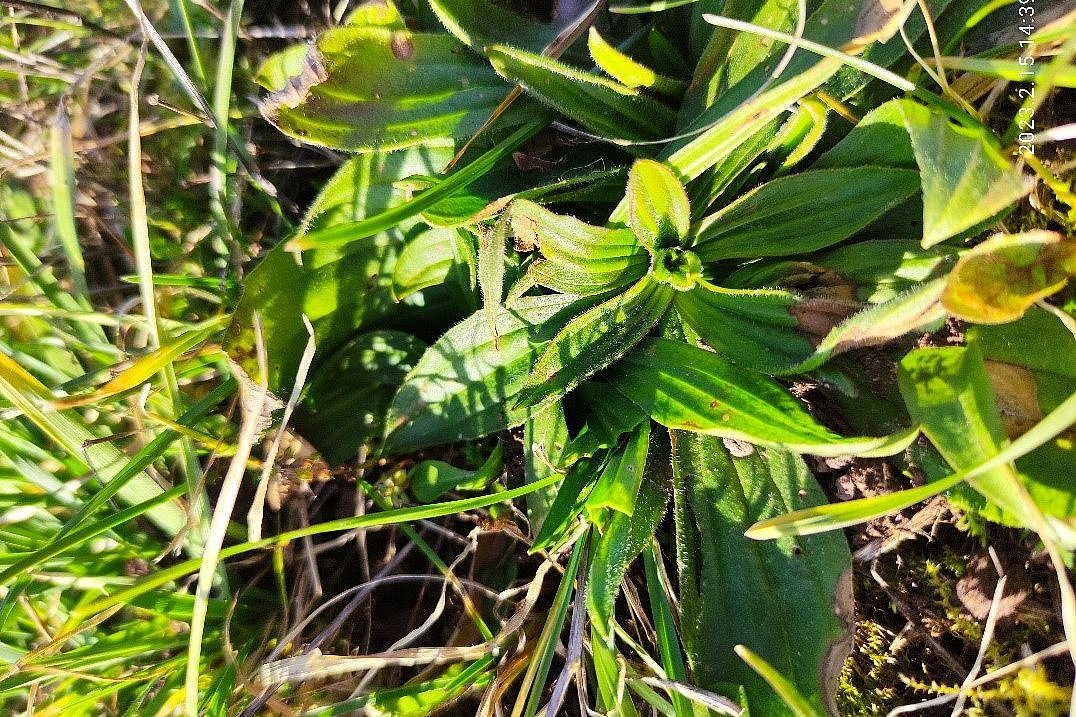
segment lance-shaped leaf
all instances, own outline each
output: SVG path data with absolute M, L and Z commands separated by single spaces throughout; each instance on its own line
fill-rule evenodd
M 616 599 L 620 592 L 628 567 L 651 541 L 664 514 L 669 499 L 668 488 L 669 468 L 667 444 L 654 461 L 647 461 L 647 471 L 639 467 L 639 485 L 633 500 L 634 511 L 629 515 L 615 510 L 609 512 L 607 518 L 600 523 L 601 533 L 596 539 L 591 559 L 587 593 L 587 607 L 593 624 L 600 634 L 607 637 L 612 633 L 611 622 L 614 614 Z M 588 502 L 588 509 L 595 496 L 593 492 Z
M 919 189 L 919 178 L 914 170 L 873 167 L 858 167 L 849 169 L 815 170 L 776 179 L 759 187 L 719 212 L 703 219 L 698 227 L 693 248 L 705 263 L 722 259 L 800 254 L 832 246 L 850 237 L 914 194 Z
M 417 235 L 410 238 L 399 255 L 392 272 L 392 290 L 394 299 L 401 301 L 424 289 L 451 281 L 461 285 L 471 285 L 475 251 L 471 243 L 457 231 L 449 229 L 419 228 Z
M 277 395 L 287 395 L 308 339 L 302 319 L 304 315 L 313 323 L 318 351 L 311 370 L 361 330 L 400 329 L 431 340 L 468 310 L 459 311 L 466 300 L 450 285 L 434 285 L 412 293 L 397 304 L 392 293 L 396 260 L 407 236 L 422 233 L 426 228 L 413 216 L 380 233 L 348 244 L 318 249 L 303 254 L 301 262 L 280 243 L 243 279 L 243 293 L 225 344 L 229 354 L 255 376 L 253 315 L 256 311 L 261 317 L 269 365 L 268 388 Z M 304 219 L 302 233 L 344 225 L 404 202 L 404 194 L 393 182 L 413 174 L 432 173 L 451 156 L 451 151 L 424 148 L 386 154 L 365 154 L 346 162 L 327 183 Z
M 322 33 L 307 53 L 304 69 L 283 88 L 268 95 L 262 106 L 263 114 L 285 133 L 303 141 L 350 151 L 391 150 L 474 134 L 509 90 L 481 57 L 472 53 L 449 35 L 412 33 L 398 28 L 344 26 Z M 528 120 L 528 107 L 519 104 L 507 111 L 500 121 L 508 127 Z
M 554 403 L 526 420 L 524 424 L 524 447 L 523 466 L 526 483 L 533 483 L 564 472 L 562 457 L 568 443 L 569 432 L 562 404 Z M 526 496 L 527 516 L 533 534 L 539 534 L 543 529 L 546 519 L 565 481 L 560 481 L 542 490 L 530 493 Z
M 699 287 L 689 292 L 679 292 L 674 299 L 674 304 L 679 315 L 711 348 L 735 362 L 763 372 L 772 373 L 800 363 L 813 353 L 812 343 L 796 329 L 798 322 L 791 310 L 802 298 L 788 291 L 776 289 L 726 289 L 701 281 Z
M 451 329 L 426 352 L 401 386 L 388 411 L 386 445 L 396 451 L 414 450 L 433 445 L 478 437 L 522 423 L 530 413 L 526 408 L 512 408 L 512 402 L 522 389 L 542 346 L 579 311 L 590 305 L 589 301 L 568 294 L 522 298 L 510 308 L 498 307 L 493 331 L 481 310 Z
M 535 366 L 517 400 L 517 406 L 534 406 L 561 396 L 570 391 L 582 380 L 612 363 L 640 341 L 661 318 L 671 302 L 674 290 L 666 285 L 656 283 L 647 276 L 623 294 L 612 298 L 578 316 L 562 329 L 548 345 Z
M 940 302 L 945 279 L 938 279 L 901 294 L 888 301 L 864 309 L 847 318 L 827 333 L 811 356 L 798 365 L 788 368 L 778 373 L 787 374 L 799 373 L 815 369 L 833 356 L 852 349 L 883 344 L 914 331 L 935 327 L 948 315 Z M 805 307 L 797 312 L 802 321 L 803 312 L 809 310 L 809 302 L 805 302 Z
M 942 300 L 949 311 L 963 319 L 979 323 L 1002 323 L 1017 319 L 1037 301 L 1059 291 L 1071 276 L 1076 275 L 1076 241 L 1065 240 L 1059 233 L 1041 230 L 1012 235 L 999 234 L 978 245 L 962 256 L 950 274 Z
M 519 85 L 530 95 L 593 132 L 609 139 L 638 140 L 656 139 L 671 134 L 675 121 L 675 114 L 667 107 L 639 91 L 605 78 L 584 72 L 558 61 L 509 47 L 498 45 L 487 50 L 490 61 L 501 76 Z
M 629 173 L 627 193 L 629 223 L 639 240 L 651 251 L 664 247 L 677 246 L 687 237 L 691 218 L 689 201 L 683 186 L 672 171 L 665 165 L 657 161 L 643 159 L 635 161 Z
M 651 434 L 649 421 L 645 421 L 630 435 L 624 445 L 616 450 L 602 472 L 586 504 L 587 510 L 593 515 L 597 515 L 605 508 L 611 508 L 630 516 L 634 512 L 635 504 L 642 483 L 646 465 Z
M 687 85 L 683 81 L 661 75 L 652 69 L 636 61 L 605 41 L 595 28 L 591 26 L 588 36 L 588 48 L 596 64 L 609 75 L 626 86 L 632 88 L 645 88 L 664 94 L 675 96 L 683 92 Z
M 545 260 L 535 264 L 531 272 L 536 282 L 560 292 L 587 295 L 598 294 L 628 286 L 646 274 L 651 260 L 631 231 L 594 227 L 572 217 L 557 215 L 530 201 L 521 200 L 510 206 L 512 227 L 520 247 L 537 246 Z
M 477 259 L 478 279 L 485 314 L 491 330 L 495 330 L 496 310 L 502 300 L 504 291 L 506 242 L 508 225 L 508 216 L 502 215 L 493 227 L 479 227 L 479 247 Z
M 843 455 L 879 456 L 897 454 L 915 438 L 917 430 L 881 437 L 842 437 L 819 424 L 787 390 L 763 374 L 737 365 L 714 353 L 676 340 L 651 338 L 606 371 L 610 382 L 645 410 L 655 420 L 664 426 L 770 446 L 782 446 L 800 453 L 826 456 Z
M 560 464 L 567 466 L 582 458 L 593 456 L 597 451 L 613 446 L 622 435 L 632 430 L 649 417 L 637 405 L 609 384 L 593 381 L 583 381 L 571 396 L 585 407 L 582 425 L 563 452 Z
M 1002 155 L 996 139 L 984 128 L 970 128 L 952 124 L 947 115 L 909 100 L 901 101 L 900 107 L 921 173 L 924 214 L 923 246 L 928 247 L 976 227 L 1009 208 L 1030 189 L 1030 184 L 1024 181 L 1020 173 Z
M 293 424 L 317 449 L 330 465 L 339 465 L 353 457 L 364 442 L 380 436 L 383 432 L 382 418 L 400 384 L 425 351 L 426 345 L 412 335 L 397 331 L 373 331 L 361 334 L 345 344 L 323 361 L 311 374 L 293 418 Z
M 672 431 L 672 456 L 678 557 L 683 615 L 696 616 L 681 623 L 684 645 L 699 686 L 735 697 L 742 685 L 751 714 L 781 716 L 793 714 L 769 685 L 735 654 L 736 645 L 744 645 L 770 663 L 796 687 L 818 713 L 837 714 L 833 700 L 838 672 L 852 642 L 846 630 L 852 619 L 850 556 L 844 536 L 836 533 L 758 543 L 743 536 L 755 521 L 781 515 L 791 510 L 826 503 L 825 497 L 800 457 L 774 448 L 756 449 L 744 457 L 734 458 L 719 438 Z
M 431 0 L 430 7 L 447 30 L 476 52 L 483 53 L 485 48 L 494 44 L 503 43 L 537 52 L 555 39 L 559 34 L 575 17 L 560 17 L 561 13 L 550 22 L 543 22 L 512 7 L 488 0 Z
M 958 471 L 968 470 L 995 457 L 1007 443 L 994 393 L 978 346 L 974 342 L 968 346 L 921 349 L 909 353 L 901 362 L 897 381 L 911 415 L 922 424 L 924 433 L 949 464 Z M 1033 510 L 1021 499 L 1014 487 L 1021 481 L 1035 500 L 1034 476 L 1022 475 L 1012 463 L 1005 463 L 968 480 L 975 490 L 1001 510 L 989 509 L 982 511 L 989 517 L 1009 524 L 1032 527 L 1038 524 Z M 1037 509 L 1046 514 L 1057 534 L 1070 550 L 1076 544 L 1076 527 L 1051 516 L 1069 517 L 1072 509 L 1070 500 L 1039 503 Z M 1054 454 L 1071 467 L 1074 461 L 1071 449 L 1066 453 Z M 991 508 L 968 498 L 963 495 L 961 502 L 972 507 Z M 1054 497 L 1056 492 L 1047 490 L 1040 495 Z

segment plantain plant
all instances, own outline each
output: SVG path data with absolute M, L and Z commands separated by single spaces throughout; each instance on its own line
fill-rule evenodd
M 297 140 L 355 153 L 325 187 L 296 236 L 274 249 L 249 276 L 227 342 L 233 357 L 252 361 L 254 312 L 264 324 L 272 390 L 288 392 L 307 340 L 301 317 L 312 321 L 318 350 L 294 423 L 333 464 L 371 447 L 382 457 L 426 456 L 410 474 L 416 501 L 483 489 L 502 475 L 504 444 L 522 442 L 523 466 L 505 480 L 558 485 L 526 497 L 532 550 L 572 554 L 525 673 L 483 657 L 408 687 L 426 707 L 450 677 L 455 690 L 520 683 L 514 714 L 536 714 L 543 698 L 559 700 L 572 671 L 553 674 L 553 653 L 575 594 L 572 634 L 588 619 L 587 686 L 591 708 L 612 714 L 836 714 L 835 679 L 849 647 L 851 555 L 841 534 L 818 532 L 892 509 L 910 494 L 881 504 L 829 507 L 803 456 L 894 456 L 949 488 L 972 471 L 956 498 L 990 518 L 1043 530 L 1066 551 L 1073 548 L 1074 504 L 1062 478 L 1075 462 L 1063 432 L 1073 421 L 1071 369 L 1012 348 L 1037 332 L 1049 332 L 1066 356 L 1073 352 L 1072 319 L 1060 309 L 1031 307 L 1061 290 L 1076 267 L 1073 242 L 1054 229 L 1005 235 L 970 248 L 967 242 L 1001 223 L 1032 187 L 991 127 L 918 55 L 953 52 L 982 22 L 975 2 L 937 0 L 890 15 L 869 3 L 706 2 L 582 9 L 575 18 L 558 2 L 550 16 L 489 1 L 428 0 L 406 13 L 391 4 L 366 4 L 313 44 L 278 53 L 261 69 L 265 116 Z M 1017 370 L 1035 405 L 1006 433 L 991 377 Z M 951 315 L 978 324 L 962 348 L 909 350 L 908 336 L 936 329 Z M 1014 462 L 978 469 L 1049 413 L 1052 421 Z M 866 347 L 900 370 L 899 381 L 878 388 L 863 358 Z M 836 409 L 823 423 L 797 396 L 805 385 L 820 386 Z M 472 454 L 469 468 L 443 461 L 452 445 Z M 1013 499 L 1013 481 L 1025 487 L 1029 501 Z

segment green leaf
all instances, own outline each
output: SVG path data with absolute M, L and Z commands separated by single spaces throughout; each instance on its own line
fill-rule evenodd
M 535 366 L 517 400 L 517 406 L 534 406 L 559 397 L 572 390 L 579 382 L 615 361 L 643 338 L 665 313 L 672 299 L 672 289 L 645 277 L 623 294 L 612 298 L 578 316 L 560 331 L 545 349 Z
M 399 452 L 474 438 L 521 424 L 531 414 L 527 408 L 512 408 L 512 402 L 521 391 L 540 350 L 571 318 L 590 305 L 590 301 L 569 294 L 522 298 L 510 308 L 498 307 L 493 333 L 484 313 L 480 311 L 452 328 L 427 350 L 398 391 L 388 412 L 386 448 Z
M 841 140 L 813 163 L 812 169 L 826 169 L 871 166 L 911 169 L 918 169 L 908 131 L 905 126 L 901 100 L 893 100 L 883 104 L 870 112 Z
M 1051 373 L 1069 379 L 1076 380 L 1076 339 L 1059 317 L 1037 306 L 1014 322 L 998 325 L 969 326 L 967 338 L 968 343 L 978 343 L 985 358 L 1025 367 L 1037 373 Z
M 949 253 L 939 249 L 923 250 L 917 240 L 902 240 L 880 239 L 855 243 L 832 250 L 818 257 L 815 261 L 820 265 L 836 272 L 854 285 L 856 298 L 867 303 L 880 303 L 893 298 L 903 291 L 917 287 L 938 273 L 940 267 L 948 262 Z
M 1035 302 L 1059 291 L 1076 272 L 1076 241 L 1067 240 L 1056 232 L 1038 230 L 1013 235 L 999 234 L 976 246 L 963 255 L 950 273 L 942 299 L 947 309 L 960 318 L 978 323 L 1003 323 L 1020 318 Z
M 759 656 L 743 645 L 737 645 L 734 649 L 737 655 L 755 671 L 759 676 L 763 678 L 780 698 L 790 713 L 796 717 L 822 717 L 822 713 L 798 690 L 794 684 L 779 671 Z
M 314 250 L 299 257 L 287 251 L 284 245 L 276 245 L 243 280 L 243 292 L 225 343 L 227 351 L 255 376 L 253 317 L 256 311 L 261 318 L 269 367 L 268 386 L 273 393 L 287 395 L 308 339 L 302 318 L 304 314 L 314 325 L 317 350 L 312 370 L 361 330 L 401 329 L 422 337 L 435 338 L 459 312 L 460 296 L 449 287 L 432 286 L 397 303 L 393 295 L 393 279 L 398 253 L 408 234 L 424 232 L 425 227 L 414 216 L 377 235 L 356 242 Z M 388 154 L 364 155 L 345 163 L 326 185 L 305 218 L 303 234 L 343 225 L 404 201 L 404 192 L 394 187 L 394 182 L 409 175 L 434 171 L 452 152 L 426 148 Z
M 588 46 L 591 56 L 599 67 L 613 78 L 629 88 L 645 88 L 664 94 L 675 96 L 683 92 L 687 85 L 682 81 L 661 75 L 645 65 L 634 60 L 605 41 L 594 27 L 590 27 L 588 38 Z
M 422 503 L 432 503 L 448 492 L 454 490 L 483 490 L 502 473 L 504 448 L 502 443 L 498 443 L 495 449 L 479 469 L 473 470 L 458 468 L 444 461 L 434 460 L 423 461 L 414 467 L 408 474 L 408 485 L 413 496 Z
M 330 465 L 339 465 L 352 458 L 366 441 L 380 437 L 383 432 L 383 417 L 398 387 L 426 349 L 426 344 L 405 332 L 380 330 L 361 334 L 346 343 L 324 361 L 311 373 L 292 421 L 294 425 L 310 442 Z
M 924 433 L 942 456 L 956 471 L 966 471 L 996 456 L 1007 443 L 994 394 L 978 347 L 974 344 L 965 347 L 919 349 L 908 354 L 901 362 L 897 381 L 911 415 L 922 424 Z M 1004 463 L 969 480 L 970 486 L 1004 512 L 992 511 L 986 517 L 1025 527 L 1032 527 L 1038 524 L 1031 508 L 1022 501 L 1014 488 L 1020 480 L 1026 484 L 1030 478 L 1019 474 L 1012 463 Z M 1054 519 L 1055 530 L 1071 550 L 1076 533 L 1072 525 L 1064 525 Z M 1049 516 L 1061 511 L 1064 516 L 1070 507 L 1067 503 L 1060 505 L 1046 503 L 1037 508 Z M 1065 462 L 1072 463 L 1071 454 Z
M 923 486 L 878 496 L 807 508 L 756 523 L 745 534 L 752 539 L 762 540 L 791 535 L 804 535 L 844 528 L 898 511 L 958 485 L 963 481 L 973 479 L 1009 462 L 1020 459 L 1068 430 L 1076 419 L 1076 393 L 1072 393 L 1056 408 L 1026 433 L 990 458 L 969 468 L 935 480 Z
M 639 407 L 620 392 L 607 384 L 594 381 L 583 381 L 569 399 L 575 399 L 584 407 L 582 425 L 563 452 L 562 465 L 570 465 L 581 458 L 593 456 L 596 451 L 610 447 L 616 443 L 620 436 L 632 430 L 648 417 Z
M 639 241 L 651 251 L 664 247 L 679 246 L 687 236 L 690 227 L 691 213 L 687 195 L 679 180 L 667 166 L 659 162 L 644 159 L 635 161 L 629 173 L 627 192 L 629 223 Z
M 765 681 L 735 655 L 736 645 L 744 645 L 775 667 L 820 714 L 833 705 L 837 676 L 851 642 L 845 622 L 852 621 L 850 554 L 844 537 L 836 533 L 758 543 L 745 538 L 744 531 L 755 521 L 786 513 L 792 508 L 825 503 L 825 497 L 800 457 L 772 448 L 753 450 L 749 455 L 735 459 L 719 438 L 675 431 L 671 432 L 678 557 L 683 615 L 698 616 L 681 622 L 684 645 L 699 686 L 735 697 L 742 684 L 751 713 L 776 717 L 793 714 Z
M 678 341 L 666 339 L 649 339 L 607 371 L 610 382 L 635 402 L 655 420 L 668 427 L 723 437 L 755 444 L 784 447 L 797 452 L 818 455 L 892 455 L 903 449 L 917 435 L 915 430 L 889 436 L 844 438 L 821 425 L 784 388 L 763 374 L 734 364 L 714 353 Z
M 859 167 L 848 169 L 814 170 L 776 179 L 761 186 L 722 210 L 703 219 L 699 224 L 693 248 L 704 262 L 733 258 L 753 258 L 761 256 L 783 256 L 810 252 L 836 244 L 850 237 L 915 193 L 919 185 L 917 174 L 911 170 L 875 167 Z
M 937 279 L 898 295 L 889 301 L 865 308 L 844 320 L 827 333 L 811 356 L 798 365 L 781 372 L 790 374 L 813 370 L 833 356 L 852 349 L 883 344 L 917 330 L 926 330 L 941 323 L 947 315 L 940 301 L 944 285 L 944 279 Z M 809 310 L 810 302 L 805 302 L 800 315 Z
M 943 67 L 1016 82 L 1035 82 L 1035 78 L 1046 71 L 1047 63 L 1040 62 L 1034 65 L 1027 65 L 1019 61 L 996 58 L 940 57 L 940 62 Z M 1070 88 L 1076 88 L 1076 69 L 1066 63 L 1053 72 L 1052 81 L 1055 86 Z
M 553 499 L 549 504 L 546 512 L 542 517 L 540 528 L 536 529 L 534 542 L 529 551 L 531 554 L 543 550 L 552 550 L 570 536 L 585 508 L 585 503 L 600 472 L 601 462 L 597 460 L 581 459 L 570 467 L 563 479 L 556 487 Z M 539 415 L 544 415 L 558 404 L 554 404 Z
M 436 285 L 452 282 L 457 286 L 466 286 L 472 283 L 471 275 L 474 249 L 470 242 L 456 230 L 418 227 L 401 251 L 393 267 L 392 278 L 392 294 L 397 301 L 402 301 L 423 290 Z
M 985 130 L 956 126 L 946 115 L 909 100 L 901 101 L 900 107 L 921 173 L 924 208 L 924 229 L 922 245 L 928 247 L 972 229 L 1010 208 L 1030 188 L 1019 172 L 1002 155 L 996 139 Z
M 665 466 L 654 471 L 647 469 L 645 481 L 640 481 L 639 489 L 634 499 L 634 510 L 630 515 L 616 510 L 611 511 L 601 526 L 601 535 L 596 539 L 592 553 L 586 594 L 588 611 L 593 628 L 605 639 L 611 638 L 616 599 L 620 593 L 627 569 L 651 541 L 664 515 L 669 499 L 667 487 L 668 457 L 666 450 L 660 457 Z M 638 473 L 641 479 L 644 473 L 640 464 Z
M 303 141 L 349 151 L 393 150 L 440 140 L 444 142 L 475 133 L 509 90 L 481 57 L 466 50 L 456 39 L 448 35 L 411 33 L 406 30 L 367 26 L 344 26 L 323 32 L 308 52 L 301 72 L 262 102 L 262 110 L 267 119 L 285 133 Z M 526 104 L 517 103 L 500 118 L 503 127 L 521 124 L 529 119 Z
M 650 263 L 650 258 L 631 231 L 594 227 L 572 217 L 557 215 L 530 201 L 522 200 L 512 204 L 510 211 L 513 231 L 521 247 L 537 246 L 544 260 L 534 264 L 530 272 L 537 283 L 563 293 L 594 295 L 629 286 L 645 275 Z
M 675 114 L 664 105 L 620 83 L 581 71 L 555 60 L 505 46 L 497 45 L 486 50 L 490 61 L 501 76 L 521 86 L 527 93 L 595 133 L 611 140 L 643 140 L 656 139 L 671 134 L 675 121 Z
M 483 308 L 490 328 L 494 331 L 497 309 L 501 303 L 504 292 L 506 243 L 509 221 L 507 215 L 502 215 L 493 227 L 479 227 L 479 245 L 477 262 L 478 270 L 478 280 L 483 302 Z
M 714 350 L 733 361 L 763 372 L 772 373 L 801 363 L 813 353 L 813 347 L 808 339 L 797 330 L 797 320 L 791 309 L 802 299 L 789 291 L 777 289 L 725 289 L 702 281 L 699 287 L 689 292 L 678 292 L 674 299 L 674 305 L 680 317 Z
M 511 6 L 487 0 L 431 0 L 430 6 L 437 17 L 449 32 L 477 53 L 484 53 L 486 47 L 501 43 L 540 53 L 575 17 L 562 17 L 563 13 L 557 13 L 554 22 L 543 22 Z
M 748 101 L 730 105 L 719 101 L 692 122 L 684 130 L 707 129 L 696 137 L 674 144 L 662 153 L 661 157 L 686 184 L 712 167 L 718 166 L 753 136 L 786 111 L 794 103 L 817 88 L 842 66 L 835 60 L 824 59 L 813 66 Z M 621 211 L 619 207 L 613 218 L 619 220 Z
M 258 85 L 271 92 L 282 90 L 287 86 L 291 78 L 300 74 L 305 66 L 308 48 L 307 44 L 297 44 L 272 54 L 259 67 L 253 79 Z
M 586 502 L 586 508 L 591 515 L 599 515 L 603 509 L 608 508 L 631 516 L 634 511 L 637 497 L 644 478 L 650 440 L 650 421 L 645 421 L 632 433 L 623 447 L 613 452 L 610 460 L 606 465 Z
M 527 483 L 536 482 L 553 475 L 563 475 L 566 462 L 562 459 L 570 436 L 563 408 L 560 403 L 555 403 L 527 419 L 524 425 L 524 444 L 523 469 Z M 546 519 L 560 494 L 564 482 L 530 494 L 526 498 L 528 519 L 532 536 L 542 534 Z

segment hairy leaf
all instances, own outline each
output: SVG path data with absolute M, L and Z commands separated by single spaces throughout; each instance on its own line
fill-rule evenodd
M 533 406 L 556 398 L 572 390 L 579 382 L 615 361 L 643 338 L 665 313 L 671 301 L 673 289 L 645 277 L 625 293 L 610 299 L 580 315 L 563 328 L 549 344 L 536 364 L 518 398 L 517 406 Z
M 734 364 L 712 352 L 670 339 L 649 339 L 607 371 L 610 382 L 651 415 L 654 420 L 668 427 L 723 437 L 755 444 L 786 447 L 797 452 L 819 455 L 892 455 L 903 449 L 916 435 L 915 431 L 880 437 L 842 437 L 821 425 L 781 386 L 763 374 Z
M 352 151 L 391 150 L 474 134 L 509 90 L 481 57 L 466 50 L 456 39 L 448 35 L 411 33 L 403 29 L 345 26 L 323 32 L 308 52 L 303 70 L 283 88 L 269 95 L 262 104 L 263 114 L 283 132 L 306 142 Z M 517 103 L 499 120 L 507 126 L 523 123 L 528 119 L 527 105 Z
M 522 423 L 530 413 L 529 409 L 512 407 L 513 401 L 523 388 L 538 353 L 557 331 L 590 302 L 569 294 L 522 298 L 510 308 L 498 307 L 492 331 L 483 311 L 478 312 L 454 327 L 428 349 L 400 388 L 388 412 L 386 446 L 395 451 L 414 450 L 433 445 L 478 437 Z
M 630 170 L 627 188 L 629 222 L 637 238 L 651 251 L 664 247 L 679 246 L 688 235 L 691 218 L 690 206 L 684 188 L 673 172 L 665 165 L 657 161 L 643 159 L 635 162 Z
M 601 535 L 597 538 L 591 559 L 586 597 L 588 610 L 594 628 L 606 638 L 612 634 L 611 621 L 614 615 L 616 599 L 620 593 L 627 569 L 650 542 L 664 514 L 669 498 L 667 485 L 668 455 L 667 450 L 661 453 L 662 467 L 654 465 L 652 470 L 643 471 L 640 464 L 638 492 L 633 500 L 634 510 L 630 515 L 614 510 L 609 512 L 607 518 L 601 526 Z
M 694 291 L 678 293 L 674 300 L 677 313 L 711 348 L 733 361 L 762 372 L 775 372 L 800 363 L 813 353 L 813 348 L 809 340 L 797 330 L 797 320 L 791 309 L 802 299 L 793 293 L 777 289 L 750 289 L 744 290 L 726 289 L 702 282 Z
M 488 49 L 487 53 L 494 67 L 501 76 L 517 84 L 540 101 L 599 135 L 610 139 L 635 140 L 655 139 L 671 133 L 675 119 L 674 113 L 665 106 L 636 90 L 599 76 L 583 72 L 561 62 L 506 46 L 497 45 Z
M 740 257 L 781 256 L 810 252 L 836 244 L 848 238 L 915 193 L 919 185 L 917 174 L 911 170 L 873 167 L 860 167 L 848 169 L 815 170 L 776 179 L 754 190 L 724 209 L 702 220 L 697 230 L 694 249 L 704 262 Z
M 563 293 L 593 295 L 629 286 L 644 275 L 651 260 L 631 231 L 594 227 L 572 217 L 557 215 L 530 201 L 522 200 L 511 205 L 512 229 L 521 247 L 537 246 L 544 259 L 533 266 L 531 273 L 537 283 Z
M 752 714 L 781 716 L 792 714 L 770 687 L 733 652 L 736 645 L 745 645 L 770 663 L 798 689 L 820 713 L 832 704 L 837 674 L 851 644 L 846 621 L 851 621 L 851 558 L 843 536 L 836 533 L 758 543 L 743 536 L 754 522 L 827 501 L 803 461 L 793 453 L 773 448 L 755 449 L 748 455 L 734 459 L 720 438 L 672 430 L 672 453 L 678 557 L 683 614 L 696 617 L 682 622 L 682 633 L 689 660 L 700 686 L 736 697 L 737 686 L 742 684 Z

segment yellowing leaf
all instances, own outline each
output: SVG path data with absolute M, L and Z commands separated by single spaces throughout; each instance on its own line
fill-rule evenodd
M 960 318 L 979 323 L 1002 323 L 1018 319 L 1034 302 L 1058 291 L 1076 271 L 1076 242 L 1066 239 L 1056 232 L 1037 230 L 1013 235 L 997 235 L 975 247 L 960 259 L 950 275 L 942 297 L 945 308 Z
M 211 323 L 208 327 L 188 332 L 171 342 L 137 359 L 96 390 L 88 394 L 53 399 L 51 403 L 54 408 L 68 408 L 99 403 L 140 386 L 181 355 L 202 343 L 213 333 L 221 329 L 224 324 L 220 321 Z

